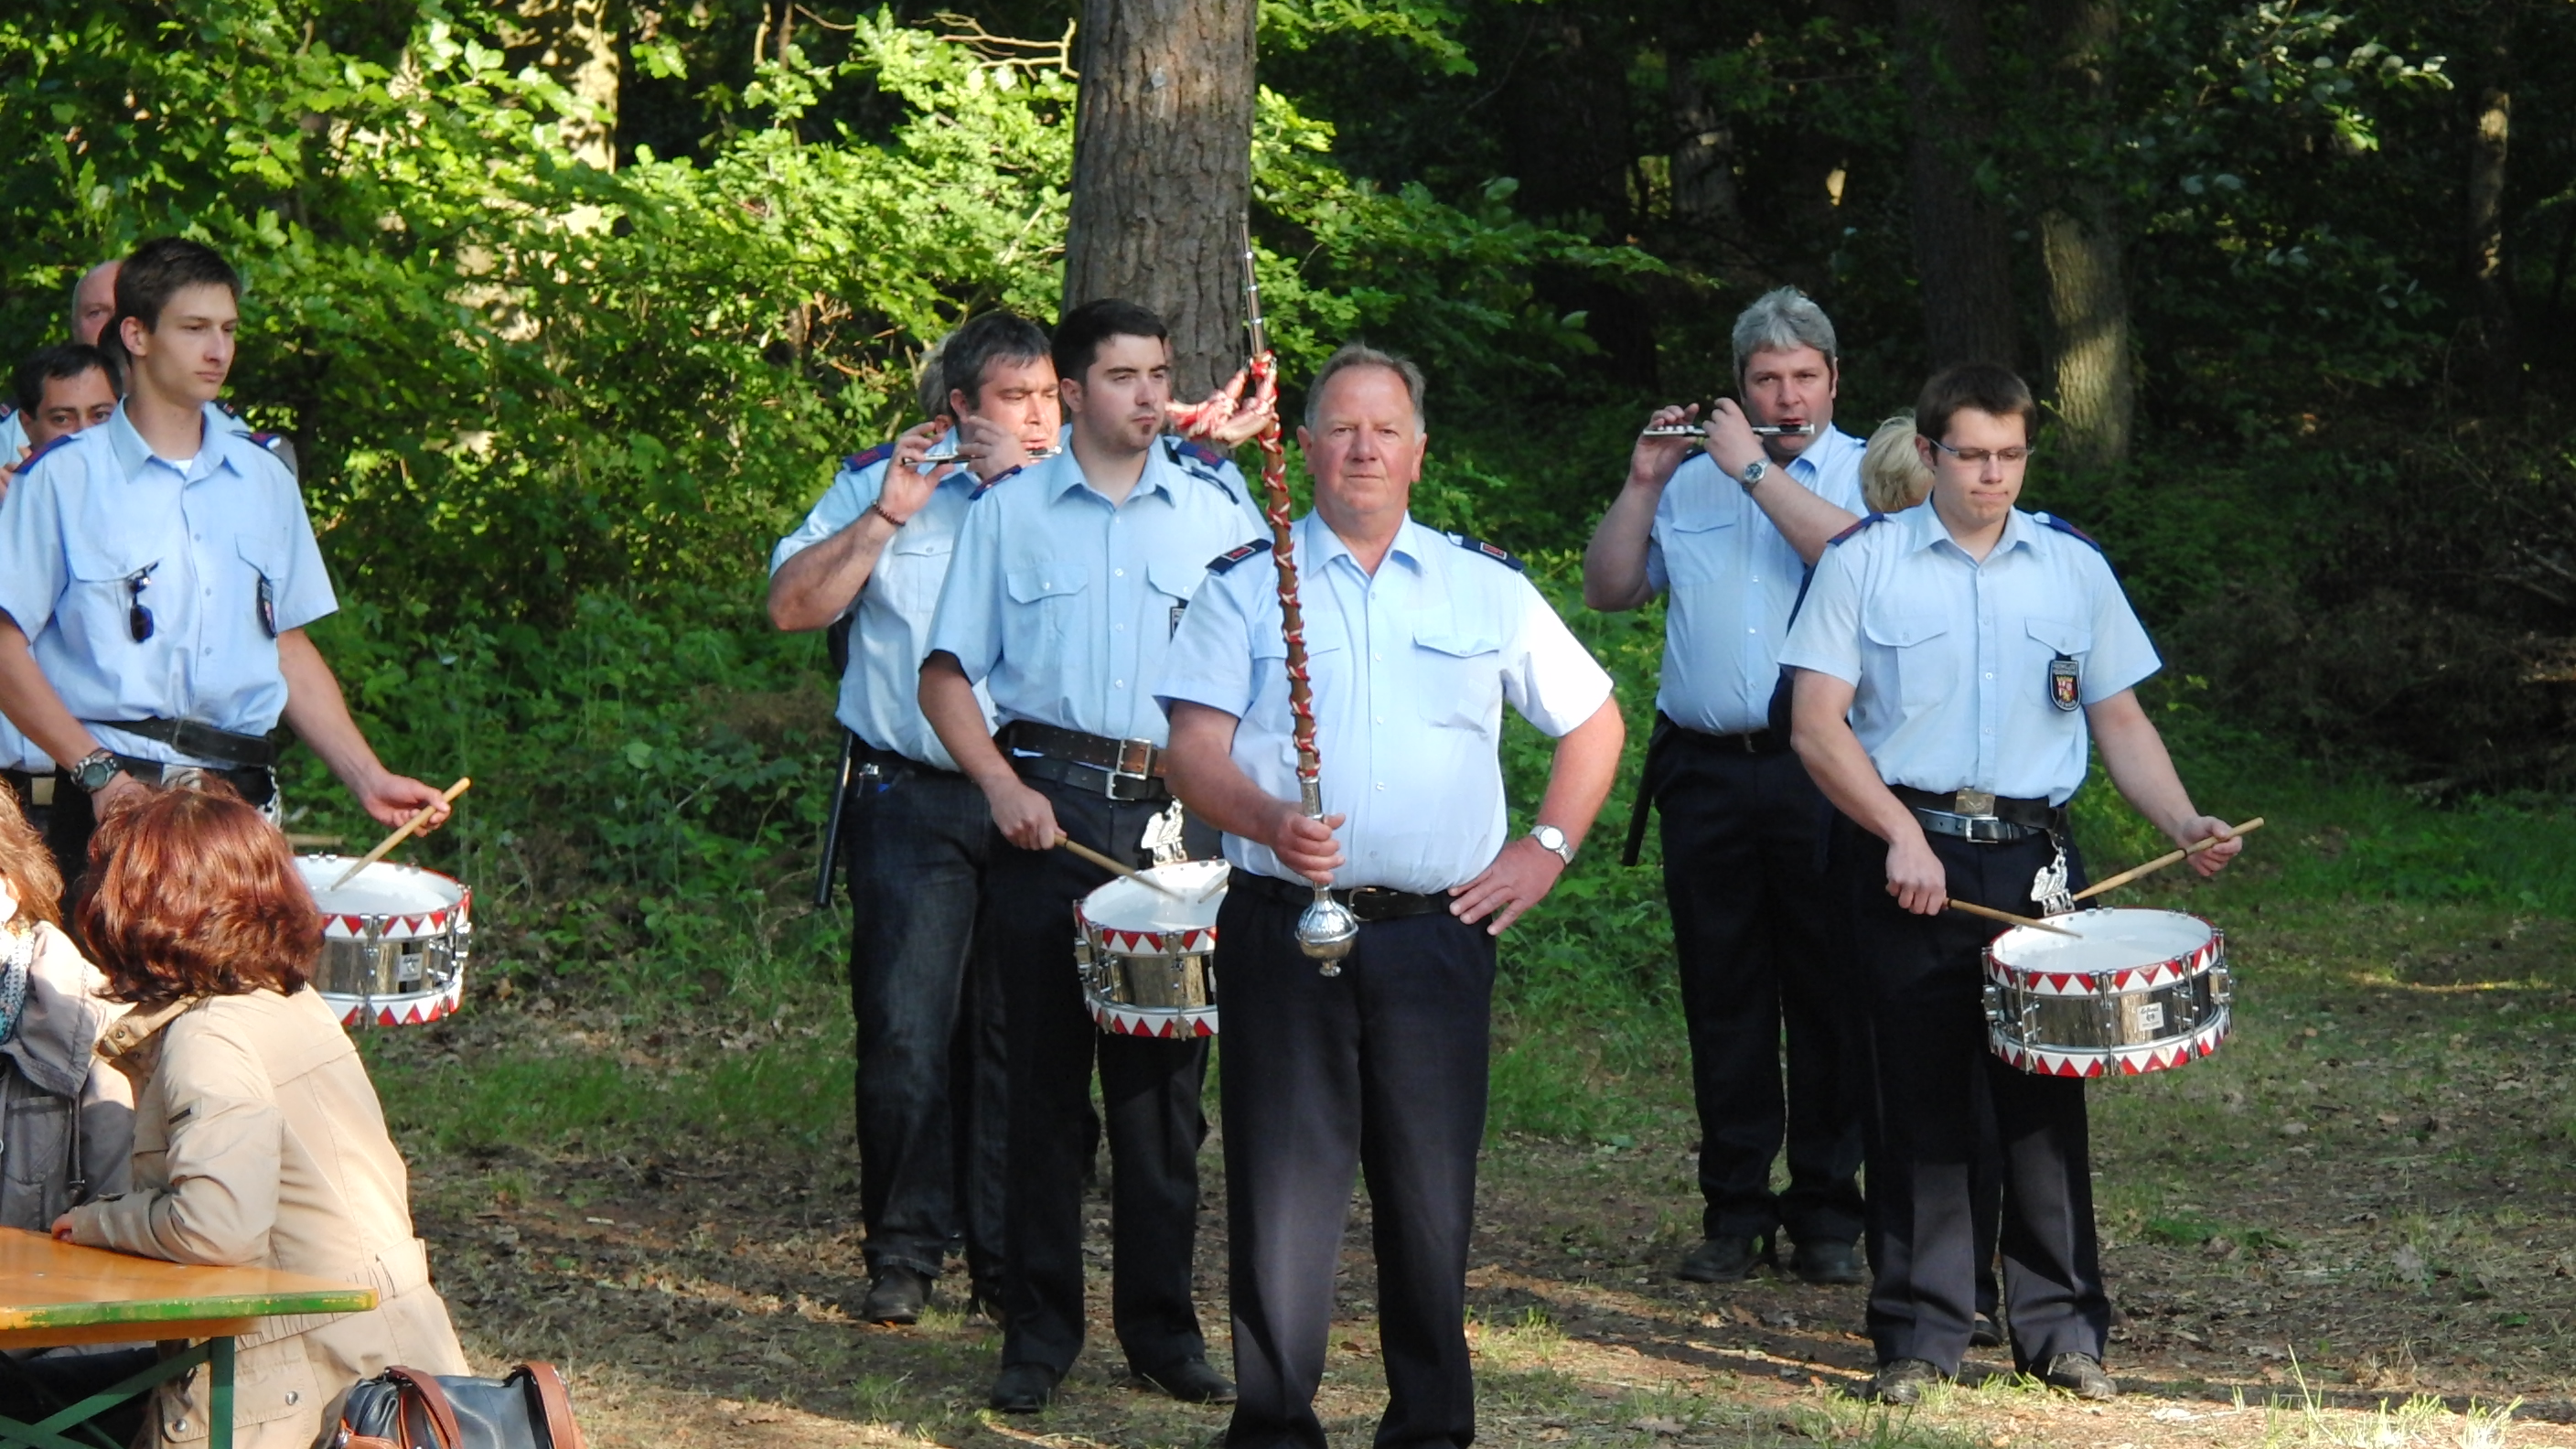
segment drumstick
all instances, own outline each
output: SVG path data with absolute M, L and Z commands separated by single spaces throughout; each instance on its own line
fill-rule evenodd
M 1056 842 L 1057 846 L 1118 876 L 1136 879 L 1151 888 L 1176 900 L 1181 899 L 1180 893 L 1172 887 L 1103 853 L 1094 850 L 1066 836 Z
M 2008 924 L 2032 928 L 2081 940 L 2081 933 L 2043 921 L 1951 898 L 1946 904 L 1949 909 Z
M 2211 836 L 2182 849 L 2178 849 L 2107 879 L 2073 895 L 2073 900 L 2083 900 L 2124 885 L 2183 860 L 2227 839 L 2240 837 L 2262 827 L 2267 822 L 2259 816 L 2231 827 L 2228 836 Z
M 462 777 L 444 793 L 436 804 L 423 806 L 401 825 L 333 882 L 329 889 L 337 891 L 368 866 L 381 860 L 385 855 L 412 835 L 424 824 L 440 804 L 451 804 L 470 787 L 471 777 Z

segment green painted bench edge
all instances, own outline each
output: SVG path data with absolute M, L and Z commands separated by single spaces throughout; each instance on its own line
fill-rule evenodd
M 350 1288 L 293 1293 L 127 1300 L 102 1303 L 67 1303 L 15 1308 L 0 1317 L 0 1332 L 177 1321 L 361 1312 L 376 1306 L 371 1289 Z

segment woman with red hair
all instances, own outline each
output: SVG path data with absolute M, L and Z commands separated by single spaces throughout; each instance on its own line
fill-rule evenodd
M 349 1386 L 394 1364 L 450 1375 L 468 1370 L 408 1211 L 406 1166 L 389 1139 L 376 1092 L 338 1019 L 306 983 L 321 946 L 320 915 L 282 835 L 226 786 L 158 791 L 109 816 L 95 836 L 76 924 L 129 1014 L 109 1029 L 98 1050 L 136 1082 L 132 1191 L 75 1208 L 55 1223 L 55 1234 L 77 1243 L 182 1263 L 267 1267 L 374 1286 L 379 1306 L 364 1313 L 275 1323 L 239 1342 L 233 1440 L 244 1449 L 302 1449 L 319 1441 Z M 206 1381 L 201 1371 L 158 1389 L 150 1411 L 160 1444 L 205 1439 Z

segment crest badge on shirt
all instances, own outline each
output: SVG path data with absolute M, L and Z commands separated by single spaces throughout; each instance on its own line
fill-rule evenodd
M 2078 660 L 2060 653 L 2050 661 L 2048 667 L 2049 696 L 2054 706 L 2062 712 L 2072 712 L 2080 707 L 2080 668 Z

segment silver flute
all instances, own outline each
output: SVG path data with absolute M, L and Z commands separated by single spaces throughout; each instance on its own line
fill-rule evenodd
M 958 449 L 958 434 L 952 432 L 936 442 L 920 458 L 921 463 L 932 464 L 964 461 Z M 1025 451 L 1024 456 L 1030 462 L 1044 461 L 1059 455 L 1061 447 L 1051 445 Z
M 1795 425 L 1751 425 L 1750 432 L 1759 437 L 1811 437 L 1816 435 L 1816 425 L 1810 423 Z M 1640 438 L 1699 438 L 1704 436 L 1705 424 L 1650 427 L 1641 430 Z

